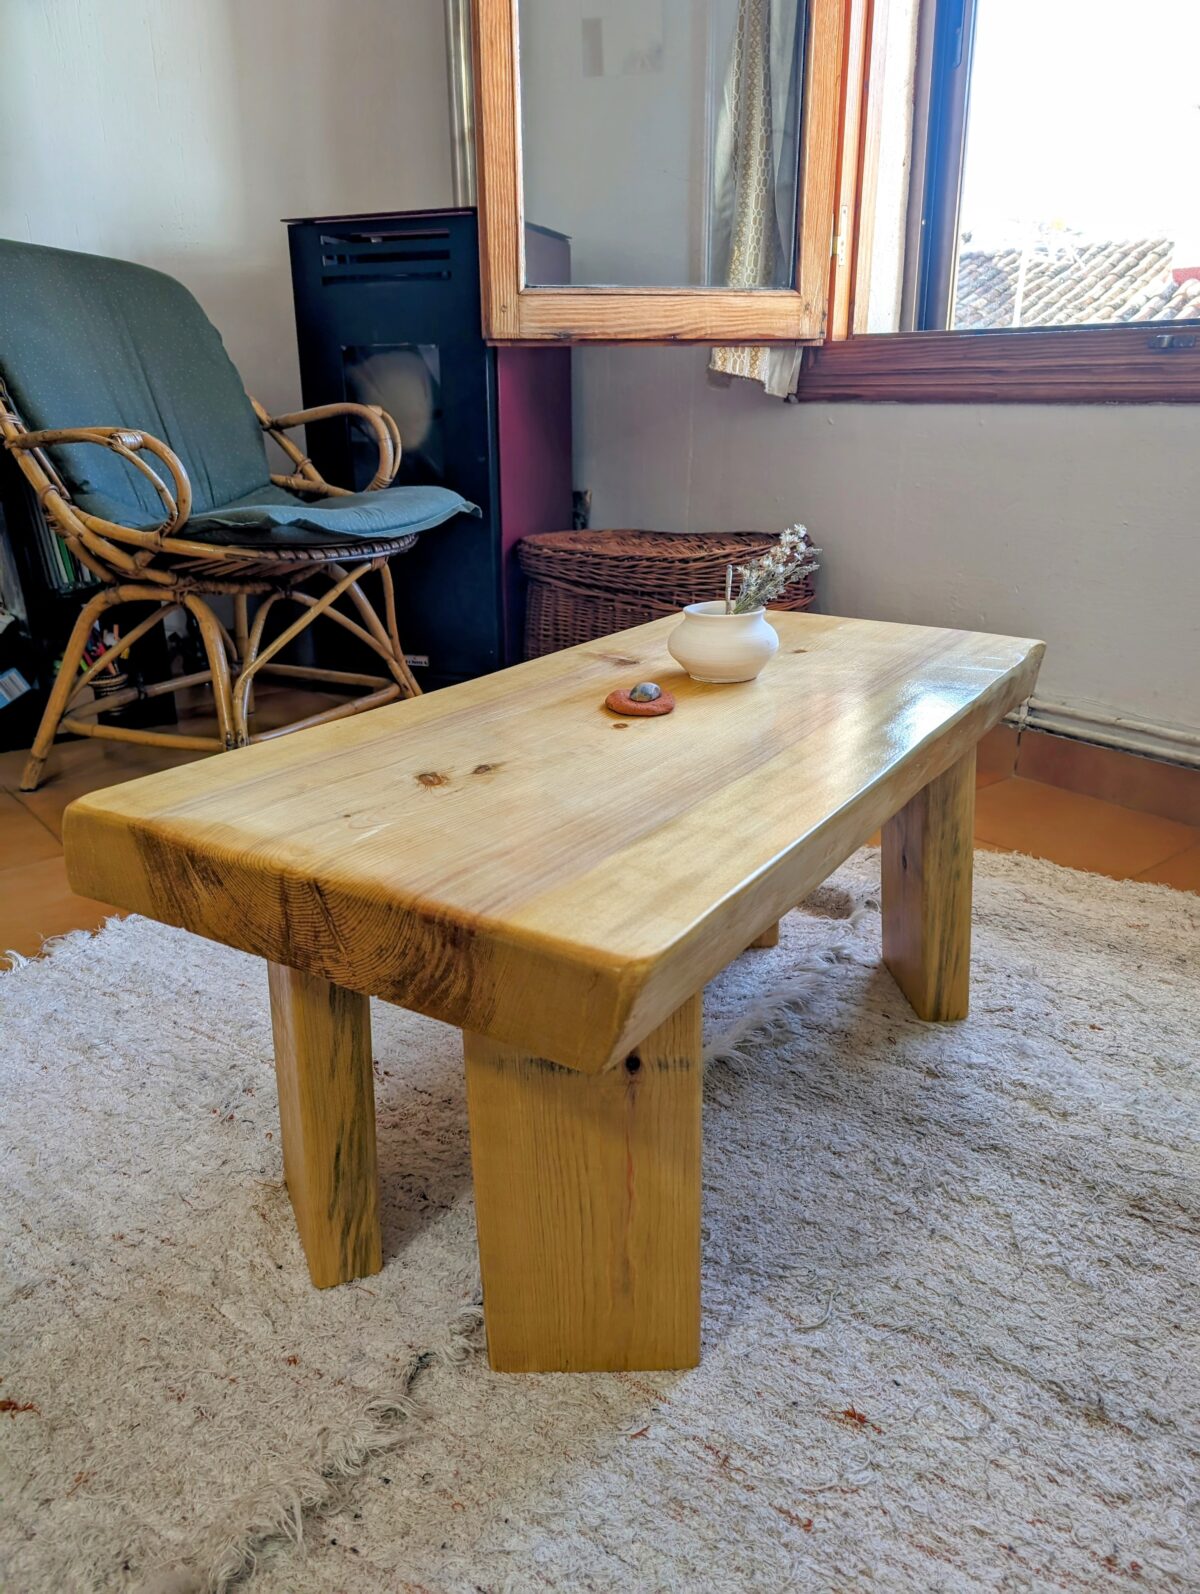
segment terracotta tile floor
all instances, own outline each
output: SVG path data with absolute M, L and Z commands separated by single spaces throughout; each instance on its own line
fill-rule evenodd
M 44 939 L 78 928 L 95 929 L 114 911 L 112 907 L 74 894 L 68 886 L 60 838 L 64 808 L 79 795 L 160 769 L 186 763 L 209 754 L 79 739 L 56 745 L 47 767 L 45 780 L 36 792 L 24 793 L 17 789 L 26 758 L 24 750 L 0 753 L 0 968 L 5 951 L 36 956 Z M 337 699 L 311 692 L 267 688 L 259 692 L 259 723 L 264 726 L 281 723 L 326 706 Z M 215 720 L 201 710 L 187 715 L 187 728 L 202 735 L 215 732 Z
M 0 753 L 0 948 L 34 956 L 45 938 L 76 928 L 95 928 L 113 910 L 72 893 L 67 884 L 60 842 L 62 809 L 78 794 L 203 755 L 79 740 L 55 748 L 47 781 L 35 794 L 17 790 L 25 753 Z M 1004 772 L 1005 763 L 981 757 L 975 836 L 979 847 L 1023 852 L 1118 878 L 1138 878 L 1200 893 L 1200 828 Z M 319 704 L 314 694 L 286 694 L 261 706 L 264 720 L 273 715 L 292 717 Z
M 977 840 L 1008 850 L 1028 853 L 1072 867 L 1118 877 L 1139 877 L 1198 846 L 1200 832 L 1190 826 L 1026 778 L 1016 777 L 997 781 L 977 793 L 975 831 Z

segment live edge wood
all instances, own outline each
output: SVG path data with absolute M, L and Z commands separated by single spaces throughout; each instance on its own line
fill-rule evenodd
M 884 954 L 919 1015 L 952 1019 L 966 1013 L 974 746 L 985 732 L 1032 691 L 1043 647 L 1035 641 L 779 612 L 780 653 L 756 683 L 712 688 L 686 678 L 666 652 L 672 617 L 426 697 L 89 795 L 66 810 L 63 839 L 73 888 L 268 958 L 286 1179 L 314 1283 L 331 1286 L 381 1266 L 368 995 L 378 995 L 462 1027 L 489 1358 L 497 1370 L 632 1370 L 693 1366 L 700 1354 L 701 993 L 706 980 L 752 945 L 773 945 L 779 919 L 884 822 Z M 626 723 L 619 738 L 602 703 L 611 689 L 654 677 L 677 697 L 675 714 Z
M 469 1033 L 464 1037 L 473 1170 L 489 1359 L 496 1371 L 615 1371 L 695 1366 L 700 1352 L 701 1038 L 700 997 L 695 995 L 644 1040 L 634 1053 L 592 1077 Z
M 1043 645 L 1027 640 L 807 614 L 772 613 L 782 648 L 757 682 L 713 688 L 689 680 L 665 651 L 673 616 L 464 685 L 88 795 L 68 807 L 63 828 L 69 878 L 76 891 L 186 928 L 360 993 L 376 995 L 569 1067 L 595 1074 L 619 1062 L 1033 690 Z M 601 705 L 608 691 L 648 677 L 675 693 L 677 712 L 615 733 Z
M 975 774 L 974 748 L 915 795 L 882 829 L 883 958 L 918 1016 L 931 1021 L 956 1021 L 967 1017 L 969 996 Z
M 285 1178 L 313 1283 L 321 1289 L 376 1272 L 382 1267 L 369 999 L 292 968 L 270 963 L 269 982 Z

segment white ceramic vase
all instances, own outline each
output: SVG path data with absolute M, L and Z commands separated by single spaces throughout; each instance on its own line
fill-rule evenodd
M 704 683 L 727 684 L 754 680 L 780 647 L 778 635 L 766 619 L 764 608 L 741 614 L 726 614 L 723 600 L 686 605 L 681 622 L 668 637 L 668 650 L 693 679 Z

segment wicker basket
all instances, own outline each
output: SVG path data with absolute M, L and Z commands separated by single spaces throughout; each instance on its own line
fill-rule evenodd
M 521 540 L 518 551 L 522 570 L 528 578 L 525 631 L 525 658 L 534 658 L 601 637 L 681 609 L 686 604 L 718 598 L 724 593 L 726 565 L 744 563 L 774 547 L 776 538 L 759 533 L 679 534 L 632 530 L 593 530 L 539 534 Z M 797 610 L 810 606 L 815 595 L 811 576 L 772 604 L 773 608 Z

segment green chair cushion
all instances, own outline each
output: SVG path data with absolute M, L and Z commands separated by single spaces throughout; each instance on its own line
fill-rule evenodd
M 168 275 L 126 262 L 0 239 L 0 373 L 25 424 L 32 429 L 111 425 L 152 433 L 177 452 L 191 481 L 194 513 L 201 515 L 269 484 L 269 472 L 261 428 L 219 334 L 189 291 Z M 72 445 L 52 450 L 53 459 L 78 505 L 89 512 L 131 526 L 160 523 L 162 508 L 153 488 L 131 467 L 101 446 Z
M 458 514 L 480 515 L 479 509 L 451 490 L 431 485 L 403 485 L 375 491 L 307 500 L 271 484 L 189 521 L 179 535 L 188 539 L 221 545 L 257 548 L 266 546 L 319 547 L 406 535 L 431 529 Z

